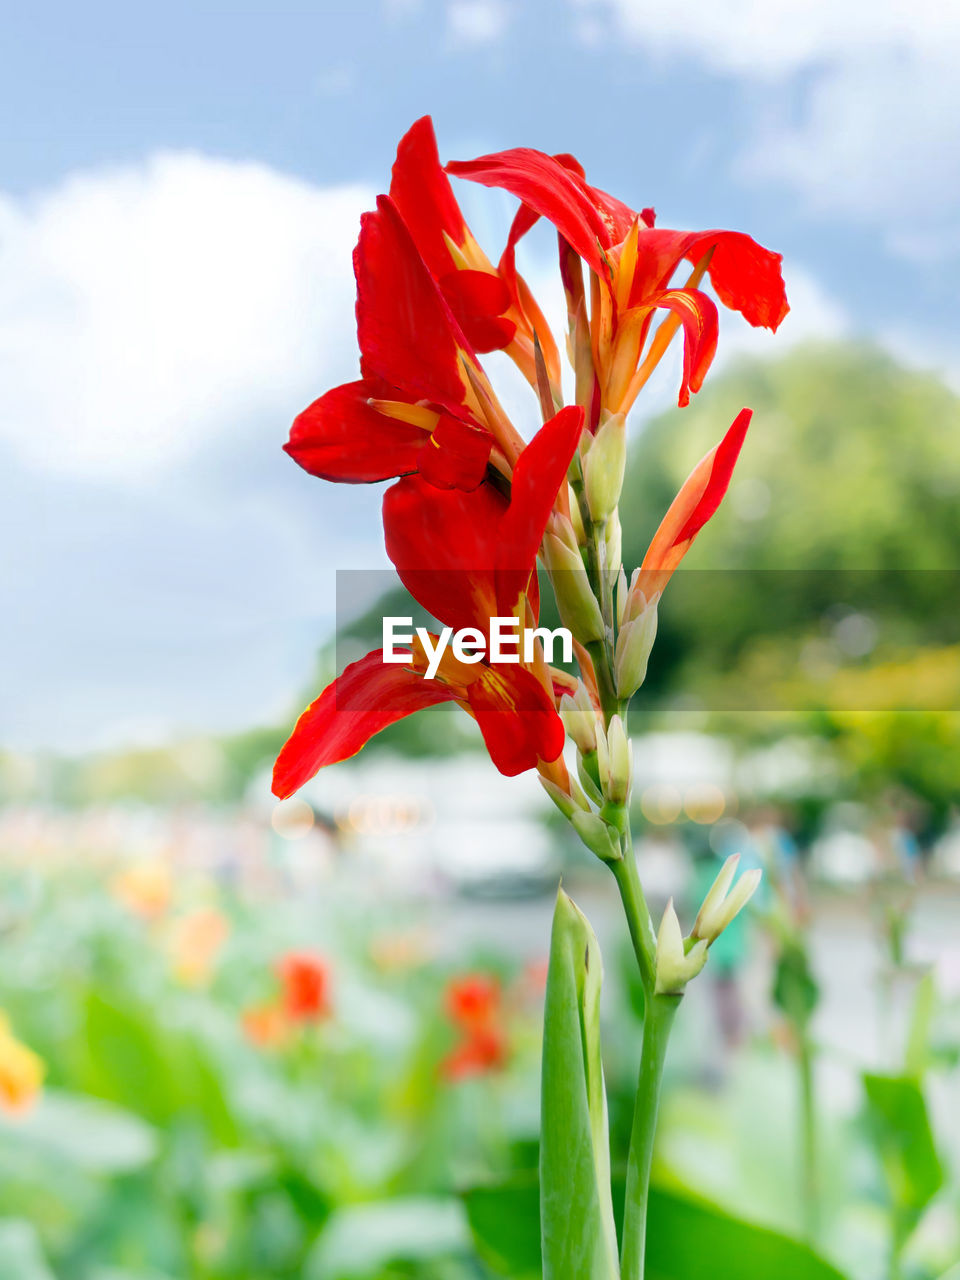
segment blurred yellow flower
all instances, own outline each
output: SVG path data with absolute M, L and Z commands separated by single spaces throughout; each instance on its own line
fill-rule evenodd
M 111 891 L 114 897 L 131 911 L 145 919 L 153 919 L 164 913 L 170 903 L 172 892 L 171 874 L 168 866 L 162 862 L 153 861 L 135 863 L 119 873 L 111 882 Z
M 219 953 L 229 934 L 229 924 L 225 917 L 214 908 L 202 908 L 193 911 L 176 921 L 171 934 L 170 947 L 174 972 L 181 981 L 196 985 L 202 984 L 209 979 Z
M 41 1058 L 15 1037 L 6 1015 L 0 1010 L 0 1109 L 11 1114 L 22 1113 L 30 1107 L 39 1092 L 45 1072 L 45 1067 Z

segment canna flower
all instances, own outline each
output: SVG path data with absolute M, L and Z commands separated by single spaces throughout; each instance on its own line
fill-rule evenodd
M 210 908 L 193 911 L 176 922 L 171 939 L 171 950 L 174 972 L 182 981 L 192 984 L 201 984 L 209 978 L 219 953 L 229 934 L 229 924 L 220 912 Z
M 553 387 L 560 388 L 560 360 L 553 336 L 526 282 L 514 270 L 492 265 L 470 232 L 439 159 L 432 121 L 428 115 L 417 121 L 400 141 L 389 193 L 450 308 L 474 350 L 481 353 L 502 349 L 513 359 L 533 387 L 537 388 L 535 337 L 540 346 Z
M 277 971 L 282 987 L 282 1010 L 291 1023 L 316 1021 L 329 1016 L 332 1011 L 330 990 L 331 978 L 329 965 L 323 957 L 307 951 L 290 951 L 278 961 Z
M 136 863 L 124 869 L 112 880 L 111 891 L 115 899 L 133 913 L 146 920 L 155 919 L 164 913 L 170 905 L 172 894 L 172 885 L 170 869 L 164 862 L 151 861 Z
M 517 616 L 522 627 L 536 623 L 538 604 L 535 565 L 543 534 L 582 430 L 583 411 L 570 406 L 544 425 L 517 461 L 509 500 L 490 484 L 471 491 L 434 489 L 420 476 L 405 477 L 387 491 L 383 506 L 387 550 L 402 580 L 416 599 L 444 624 L 459 629 L 471 626 L 488 636 L 491 617 Z M 462 663 L 446 649 L 435 678 L 425 679 L 428 662 L 422 644 L 414 640 L 407 665 L 385 665 L 380 648 L 354 663 L 304 712 L 278 758 L 273 779 L 274 794 L 285 799 L 323 767 L 354 755 L 376 732 L 421 708 L 448 701 L 457 703 L 476 720 L 495 766 L 509 776 L 558 761 L 564 742 L 564 729 L 557 712 L 552 673 L 545 663 L 500 665 Z
M 290 1023 L 282 1007 L 275 1003 L 267 1003 L 249 1008 L 241 1014 L 241 1026 L 249 1041 L 259 1048 L 275 1048 L 281 1046 L 290 1036 Z
M 447 985 L 445 996 L 445 1005 L 449 1018 L 461 1029 L 471 1030 L 491 1023 L 499 1017 L 501 1005 L 501 987 L 496 977 L 482 973 L 464 975 L 453 979 Z
M 39 1093 L 45 1071 L 44 1063 L 40 1057 L 15 1037 L 6 1015 L 0 1010 L 0 1110 L 13 1115 L 23 1114 L 33 1103 Z
M 504 1065 L 507 1057 L 507 1039 L 503 1026 L 502 992 L 499 981 L 491 975 L 476 973 L 453 978 L 448 984 L 445 995 L 445 1007 L 448 1016 L 460 1034 L 460 1041 L 441 1063 L 441 1074 L 448 1080 L 457 1081 L 473 1075 L 483 1074 Z
M 788 311 L 780 267 L 781 256 L 763 248 L 745 234 L 727 231 L 681 232 L 657 228 L 652 208 L 637 212 L 587 182 L 582 168 L 572 156 L 550 156 L 530 148 L 519 148 L 447 165 L 447 172 L 485 185 L 505 189 L 522 201 L 500 267 L 508 273 L 518 241 L 542 215 L 554 224 L 559 234 L 561 263 L 578 384 L 578 402 L 590 410 L 589 427 L 595 430 L 602 410 L 626 413 L 679 327 L 684 329 L 684 368 L 678 403 L 685 405 L 702 384 L 717 347 L 718 317 L 714 301 L 698 287 L 706 273 L 723 305 L 740 312 L 751 325 L 776 329 Z M 656 310 L 670 312 L 641 362 Z M 682 287 L 673 286 L 673 275 L 685 260 L 694 268 Z M 590 272 L 589 320 L 581 259 Z

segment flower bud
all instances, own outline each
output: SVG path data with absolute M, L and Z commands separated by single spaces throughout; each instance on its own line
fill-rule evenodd
M 625 699 L 631 697 L 642 684 L 646 676 L 649 658 L 657 634 L 658 618 L 657 600 L 656 599 L 636 616 L 627 620 L 622 626 L 617 640 L 614 662 L 614 670 L 618 698 Z
M 626 442 L 625 419 L 622 414 L 610 415 L 600 426 L 590 445 L 584 461 L 584 473 L 586 497 L 592 519 L 598 522 L 604 522 L 616 508 L 623 486 L 626 456 Z
M 579 553 L 573 550 L 552 533 L 546 533 L 543 543 L 544 560 L 551 576 L 561 620 L 577 640 L 584 644 L 603 638 L 604 626 L 599 606 L 593 594 Z
M 602 723 L 598 722 L 596 726 L 596 760 L 597 780 L 602 792 L 606 792 L 609 775 L 609 752 L 607 735 Z
M 759 868 L 746 872 L 731 890 L 741 856 L 736 853 L 726 860 L 704 900 L 697 917 L 692 936 L 705 941 L 707 945 L 712 944 L 746 905 L 758 888 L 763 873 Z
M 620 861 L 622 857 L 619 840 L 616 834 L 597 814 L 578 811 L 574 812 L 570 820 L 584 844 L 602 860 L 606 862 Z
M 578 754 L 577 765 L 577 773 L 586 795 L 598 806 L 603 803 L 603 796 L 596 779 L 593 775 L 599 776 L 597 765 L 597 752 L 595 750 L 585 755 Z
M 608 755 L 606 778 L 604 789 L 607 798 L 615 804 L 624 804 L 629 794 L 632 775 L 632 756 L 630 743 L 620 716 L 614 714 L 606 731 L 606 743 Z
M 615 581 L 622 566 L 622 531 L 618 512 L 614 509 L 607 521 L 604 530 L 607 569 L 611 576 L 611 582 Z
M 588 693 L 583 683 L 579 681 L 574 695 L 565 694 L 560 698 L 559 713 L 569 736 L 583 755 L 597 749 L 597 717 Z
M 629 589 L 625 572 L 621 563 L 618 574 L 616 590 L 616 603 L 617 621 L 618 627 L 622 627 L 624 623 L 625 619 Z
M 589 812 L 589 805 L 581 787 L 573 778 L 568 778 L 569 791 L 565 791 L 556 783 L 538 774 L 539 781 L 547 794 L 565 817 L 571 820 L 576 812 Z
M 671 898 L 664 912 L 657 938 L 655 994 L 660 995 L 666 994 L 681 995 L 687 983 L 699 974 L 707 960 L 708 943 L 700 939 L 687 953 L 679 921 Z

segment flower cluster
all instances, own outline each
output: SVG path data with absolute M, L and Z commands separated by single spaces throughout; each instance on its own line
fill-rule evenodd
M 533 769 L 591 849 L 610 862 L 622 856 L 620 837 L 630 786 L 630 753 L 625 724 L 627 706 L 642 682 L 656 631 L 658 601 L 670 577 L 724 496 L 751 418 L 746 409 L 685 481 L 629 583 L 621 564 L 620 496 L 625 470 L 627 413 L 675 335 L 682 335 L 684 363 L 678 402 L 684 406 L 702 384 L 717 347 L 718 308 L 703 286 L 750 323 L 776 329 L 788 310 L 778 256 L 736 231 L 681 232 L 657 228 L 652 208 L 635 211 L 589 183 L 576 159 L 520 148 L 442 167 L 430 118 L 422 118 L 401 139 L 389 192 L 364 216 L 354 257 L 361 378 L 322 395 L 296 419 L 286 449 L 305 470 L 324 479 L 352 483 L 393 480 L 382 502 L 386 550 L 410 594 L 445 627 L 474 629 L 489 640 L 492 618 L 516 618 L 522 644 L 514 663 L 462 662 L 447 648 L 431 680 L 423 641 L 414 637 L 403 663 L 385 663 L 380 649 L 353 663 L 302 715 L 275 765 L 274 792 L 287 797 L 322 767 L 351 756 L 378 730 L 422 707 L 451 700 L 476 720 L 494 764 L 507 776 Z M 567 400 L 558 343 L 515 261 L 518 242 L 540 218 L 556 229 L 566 310 Z M 503 252 L 495 265 L 477 244 L 456 201 L 448 175 L 504 190 L 521 201 Z M 487 352 L 504 351 L 530 385 L 539 427 L 526 436 L 506 414 L 480 361 Z M 562 621 L 573 637 L 580 678 L 549 663 L 536 633 L 539 614 L 538 558 L 550 579 Z M 578 747 L 578 779 L 571 777 L 562 757 L 568 736 Z
M 446 1080 L 455 1081 L 490 1072 L 503 1066 L 507 1060 L 508 1050 L 501 987 L 496 978 L 482 973 L 464 975 L 451 980 L 447 987 L 445 1003 L 447 1015 L 458 1033 L 458 1042 L 442 1062 L 441 1071 Z
M 310 951 L 288 951 L 276 961 L 275 972 L 279 988 L 276 998 L 245 1010 L 240 1021 L 249 1040 L 262 1048 L 279 1046 L 289 1040 L 296 1028 L 324 1021 L 332 1015 L 332 975 L 329 963 L 324 957 Z

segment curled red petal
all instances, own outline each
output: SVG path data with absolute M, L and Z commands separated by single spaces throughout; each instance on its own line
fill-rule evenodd
M 442 406 L 456 415 L 464 409 L 466 386 L 460 359 L 464 354 L 473 360 L 475 356 L 391 199 L 380 196 L 376 212 L 362 215 L 360 239 L 353 255 L 358 292 L 357 305 L 358 336 L 361 352 L 361 370 L 365 377 L 378 377 L 405 391 L 414 400 L 422 398 Z
M 563 750 L 565 735 L 563 725 L 547 691 L 531 673 L 520 665 L 484 667 L 481 677 L 469 685 L 467 696 L 493 763 L 505 776 L 513 776 L 535 767 L 541 759 L 549 762 L 557 759 Z
M 417 469 L 418 456 L 428 435 L 422 428 L 381 414 L 368 403 L 370 397 L 395 398 L 398 393 L 381 382 L 360 380 L 334 388 L 314 402 L 295 419 L 285 450 L 306 472 L 323 479 L 351 483 L 374 482 L 410 473 Z
M 719 328 L 717 307 L 710 298 L 699 289 L 666 290 L 655 299 L 655 306 L 673 311 L 679 318 L 684 330 L 683 374 L 679 396 L 679 407 L 685 407 L 689 402 L 691 393 L 699 391 L 716 352 Z
M 400 141 L 392 173 L 390 195 L 432 274 L 438 279 L 451 270 L 454 264 L 444 237 L 444 232 L 459 247 L 466 240 L 466 225 L 447 176 L 440 163 L 432 119 L 427 115 L 416 121 Z
M 516 325 L 502 314 L 510 308 L 511 298 L 507 285 L 499 275 L 484 271 L 465 269 L 451 272 L 441 278 L 439 282 L 445 299 L 468 341 L 476 352 L 480 353 L 503 349 L 512 341 L 516 331 Z
M 493 443 L 492 433 L 444 413 L 431 434 L 422 445 L 417 455 L 417 468 L 424 479 L 435 488 L 473 490 L 484 480 Z
M 355 755 L 370 738 L 389 725 L 422 708 L 459 697 L 459 691 L 439 680 L 430 680 L 404 666 L 383 663 L 383 650 L 378 649 L 346 667 L 343 673 L 304 711 L 275 762 L 272 787 L 274 795 L 282 799 L 292 795 L 322 768 Z

